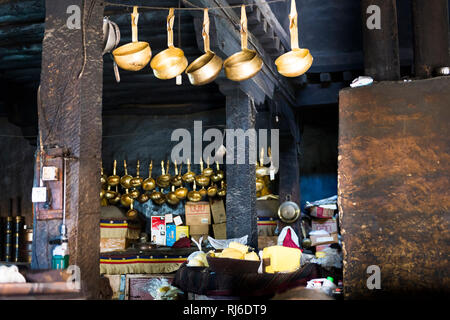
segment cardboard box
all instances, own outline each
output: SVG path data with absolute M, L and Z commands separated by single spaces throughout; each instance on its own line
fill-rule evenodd
M 327 244 L 338 243 L 338 234 L 336 233 L 331 233 L 333 234 L 323 235 L 310 235 L 310 237 L 312 244 L 311 243 L 312 246 L 323 245 Z
M 226 223 L 221 223 L 219 224 L 214 224 L 212 225 L 213 227 L 214 238 L 217 239 L 227 239 L 226 228 Z
M 314 206 L 309 209 L 309 213 L 312 217 L 321 218 L 326 218 L 328 219 L 333 217 L 335 212 L 336 208 L 331 208 L 336 206 L 331 205 L 330 208 L 329 208 L 321 206 Z
M 316 252 L 320 252 L 327 248 L 328 248 L 332 245 L 330 244 L 326 244 L 324 245 L 317 245 L 316 248 Z
M 258 236 L 258 249 L 261 250 L 267 247 L 273 246 L 277 245 L 278 237 L 279 236 Z
M 201 225 L 190 225 L 189 228 L 190 226 L 189 230 L 191 235 L 208 235 L 209 233 L 209 225 L 205 224 Z
M 127 245 L 127 239 L 125 238 L 101 238 L 100 241 L 100 252 L 105 252 L 122 251 L 126 249 Z
M 176 241 L 176 226 L 173 224 L 166 224 L 166 246 L 172 247 L 173 245 Z
M 313 219 L 311 224 L 312 228 L 312 231 L 320 230 L 324 230 L 331 234 L 332 233 L 337 233 L 338 230 L 337 225 L 337 221 L 334 219 Z
M 207 202 L 191 202 L 187 201 L 185 207 L 186 225 L 208 225 L 211 223 L 210 204 Z M 192 235 L 192 229 L 191 232 Z
M 176 240 L 180 240 L 178 239 L 185 237 L 189 237 L 189 226 L 176 226 Z
M 160 245 L 166 245 L 166 232 L 165 217 L 163 216 L 152 216 L 151 219 L 151 242 Z
M 216 200 L 218 199 L 210 199 L 211 212 L 213 217 L 213 220 L 214 224 L 221 224 L 226 222 L 226 215 L 224 203 L 222 199 Z

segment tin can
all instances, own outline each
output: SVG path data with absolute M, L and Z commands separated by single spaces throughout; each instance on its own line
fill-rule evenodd
M 21 252 L 20 257 L 21 255 L 21 260 L 22 262 L 31 263 L 32 261 L 32 251 L 33 233 L 33 229 L 31 228 L 26 228 L 28 229 L 24 230 L 23 243 L 20 250 Z
M 14 262 L 18 262 L 21 261 L 20 250 L 22 245 L 23 233 L 23 227 L 24 223 L 22 222 L 24 221 L 22 216 L 16 216 L 15 219 L 13 238 L 13 243 L 12 258 Z
M 6 218 L 4 230 L 4 255 L 3 257 L 5 262 L 11 262 L 12 260 L 13 230 L 13 218 L 10 216 L 6 217 Z

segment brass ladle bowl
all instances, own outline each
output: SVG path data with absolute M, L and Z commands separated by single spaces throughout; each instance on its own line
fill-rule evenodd
M 104 169 L 105 168 L 101 167 L 101 179 L 100 177 L 101 185 L 104 186 L 107 182 L 107 177 L 104 173 Z
M 180 200 L 177 196 L 175 192 L 175 188 L 176 187 L 172 186 L 171 192 L 170 192 L 166 195 L 166 199 L 167 203 L 174 206 L 177 205 L 180 201 Z
M 152 201 L 154 201 L 155 204 L 160 205 L 164 204 L 166 201 L 166 194 L 163 193 L 164 190 L 162 188 L 161 191 L 156 195 L 154 195 Z M 155 192 L 154 192 L 150 195 L 152 196 Z
M 277 67 L 279 73 L 286 77 L 296 77 L 301 75 L 307 72 L 310 68 L 313 62 L 313 57 L 308 49 L 303 49 L 299 48 L 298 34 L 297 15 L 295 0 L 291 0 L 291 11 L 289 15 L 290 23 L 291 51 L 288 52 L 282 55 L 275 60 L 275 64 Z
M 207 159 L 207 166 L 202 172 L 203 175 L 207 177 L 211 177 L 214 173 L 214 171 L 211 167 L 210 169 L 209 162 L 209 156 Z
M 102 188 L 100 192 L 100 199 L 103 199 L 105 197 L 106 191 L 106 190 Z
M 187 172 L 182 176 L 183 181 L 188 182 L 186 183 L 191 183 L 195 181 L 195 173 L 191 171 L 190 170 L 190 161 L 188 158 L 187 162 L 187 166 L 188 166 Z
M 161 188 L 165 188 L 169 186 L 170 184 L 171 177 L 169 173 L 168 175 L 169 167 L 169 160 L 167 163 L 167 173 L 165 172 L 164 165 L 164 161 L 161 161 L 161 169 L 162 173 L 158 178 L 157 176 L 156 184 Z
M 143 179 L 144 178 L 140 177 L 140 162 L 138 159 L 137 164 L 137 166 L 136 177 L 135 177 L 130 180 L 130 186 L 134 188 L 142 187 Z
M 162 192 L 155 190 L 150 194 L 149 198 L 153 201 L 156 205 L 158 201 L 163 197 L 164 197 L 164 194 Z
M 124 177 L 123 175 L 120 179 L 120 183 L 121 185 L 124 189 L 128 189 L 132 186 L 130 186 L 130 182 L 133 178 L 132 176 L 128 174 L 127 169 L 126 159 L 125 161 L 124 159 Z
M 137 197 L 138 202 L 142 204 L 146 202 L 150 199 L 148 194 L 146 193 L 141 193 L 138 198 Z
M 109 200 L 115 198 L 116 196 L 116 192 L 111 190 L 111 186 L 109 185 L 108 184 L 108 188 L 105 193 L 105 199 Z
M 180 187 L 181 186 L 183 181 L 181 175 L 181 169 L 182 165 L 180 165 L 180 171 L 178 171 L 177 165 L 176 161 L 174 161 L 175 173 L 175 175 L 171 177 L 171 185 L 176 187 Z
M 211 176 L 211 180 L 215 183 L 219 182 L 219 181 L 223 180 L 224 176 L 224 172 L 221 170 L 220 169 L 219 164 L 216 160 L 216 172 Z
M 135 219 L 138 215 L 138 214 L 137 210 L 134 209 L 133 204 L 134 201 L 131 201 L 130 208 L 127 212 L 126 215 L 127 218 L 130 219 Z
M 116 175 L 117 162 L 118 161 L 114 160 L 113 171 L 113 175 L 108 177 L 107 180 L 108 185 L 113 187 L 119 184 L 120 180 L 120 177 Z
M 203 187 L 199 190 L 200 196 L 201 194 L 202 199 L 206 197 L 207 195 L 207 189 L 206 191 L 205 187 Z
M 128 191 L 128 189 L 125 189 L 126 193 L 122 195 L 120 201 L 123 206 L 128 207 L 130 206 L 133 200 L 133 199 L 130 195 Z
M 174 78 L 182 73 L 186 69 L 188 62 L 185 56 L 183 51 L 179 48 L 174 47 L 173 42 L 173 35 L 174 13 L 174 8 L 169 8 L 169 14 L 167 18 L 168 46 L 168 48 L 161 52 L 156 55 L 151 62 L 150 66 L 153 70 L 155 76 L 160 79 L 170 79 Z
M 220 197 L 225 197 L 227 193 L 226 188 L 225 182 L 223 181 L 221 181 L 221 188 L 218 190 L 217 195 Z
M 193 189 L 193 190 L 188 192 L 187 197 L 189 201 L 196 202 L 201 201 L 202 197 L 200 193 L 201 192 L 196 191 L 196 185 L 194 180 Z
M 209 31 L 210 22 L 208 14 L 208 8 L 204 8 L 204 17 L 202 33 L 203 38 L 204 42 L 204 48 L 205 54 L 204 54 L 195 60 L 187 67 L 186 72 L 190 81 L 191 85 L 203 85 L 211 82 L 215 80 L 220 73 L 223 65 L 223 60 L 213 52 L 210 50 L 210 46 Z
M 118 186 L 116 186 L 116 192 L 115 190 L 116 194 L 115 197 L 111 199 L 109 199 L 109 203 L 114 205 L 118 203 L 119 203 L 121 196 L 119 192 L 118 191 Z
M 197 184 L 203 187 L 208 186 L 210 182 L 210 178 L 207 176 L 203 175 L 203 173 L 202 173 L 199 175 L 195 176 L 195 180 Z M 200 159 L 200 171 L 203 172 L 203 162 L 201 158 Z M 205 191 L 206 193 L 206 190 Z
M 138 19 L 139 15 L 137 11 L 137 6 L 135 6 L 131 15 L 132 37 L 132 42 L 121 46 L 113 51 L 114 60 L 119 67 L 125 70 L 132 71 L 138 71 L 142 69 L 150 62 L 152 54 L 150 46 L 147 42 L 138 41 L 138 32 L 137 27 Z
M 155 181 L 152 177 L 152 173 L 153 161 L 151 161 L 149 167 L 149 174 L 148 178 L 143 181 L 142 186 L 143 190 L 147 191 L 151 191 L 152 190 L 156 187 L 156 183 Z
M 217 185 L 213 184 L 207 189 L 207 193 L 208 197 L 212 198 L 216 196 L 218 191 Z
M 132 199 L 136 199 L 138 198 L 140 194 L 139 190 L 135 189 L 134 187 L 129 194 Z
M 175 190 L 175 195 L 176 193 L 177 198 L 181 200 L 186 199 L 188 191 L 189 190 L 182 185 L 180 187 Z M 179 174 L 181 177 L 181 173 L 182 167 L 180 164 L 180 169 Z
M 255 50 L 251 50 L 247 48 L 248 37 L 247 24 L 247 20 L 245 8 L 245 5 L 242 5 L 241 8 L 241 46 L 242 50 L 238 52 L 227 58 L 224 62 L 225 75 L 229 79 L 233 81 L 241 81 L 249 79 L 256 75 L 261 69 L 263 65 L 263 61 L 259 55 L 257 54 Z

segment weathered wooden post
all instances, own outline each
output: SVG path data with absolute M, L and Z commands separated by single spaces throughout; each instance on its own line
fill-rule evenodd
M 372 77 L 375 81 L 398 80 L 400 77 L 400 70 L 399 47 L 396 0 L 361 0 L 361 11 L 363 34 L 364 64 L 365 68 L 365 75 Z
M 68 231 L 70 258 L 69 264 L 80 267 L 82 283 L 87 289 L 91 298 L 97 297 L 99 278 L 99 229 L 100 207 L 98 196 L 100 185 L 98 177 L 101 158 L 102 120 L 101 114 L 102 104 L 102 77 L 103 73 L 102 46 L 102 28 L 103 6 L 100 2 L 93 0 L 62 0 L 56 1 L 46 0 L 45 33 L 43 43 L 41 81 L 41 100 L 39 125 L 42 136 L 43 144 L 46 148 L 57 145 L 67 149 L 76 160 L 68 161 L 67 176 L 66 224 Z M 36 220 L 34 225 L 35 231 L 35 252 L 33 264 L 35 268 L 49 268 L 52 247 L 47 241 L 58 236 L 61 220 Z
M 449 66 L 450 61 L 449 52 L 449 27 L 448 4 L 448 0 L 435 0 L 431 1 L 421 0 L 412 0 L 413 23 L 414 37 L 414 59 L 415 75 L 419 77 L 432 77 L 434 69 L 438 67 Z

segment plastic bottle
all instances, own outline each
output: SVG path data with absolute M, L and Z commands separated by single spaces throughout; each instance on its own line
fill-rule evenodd
M 325 293 L 330 296 L 332 296 L 333 291 L 336 287 L 335 283 L 334 285 L 334 280 L 332 277 L 328 277 L 323 281 L 321 290 Z

